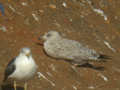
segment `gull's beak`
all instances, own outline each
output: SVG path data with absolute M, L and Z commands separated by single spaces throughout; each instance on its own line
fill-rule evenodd
M 38 39 L 38 40 L 42 40 L 42 36 L 41 35 Z
M 36 44 L 43 46 L 44 40 L 43 41 L 43 36 L 41 36 L 38 38 L 39 42 L 39 43 Z
M 35 44 L 43 46 L 43 42 L 42 37 L 41 35 L 38 39 L 38 37 L 34 37 L 32 40 L 32 42 L 36 43 Z
M 30 55 L 30 53 L 27 53 L 26 56 L 29 57 Z

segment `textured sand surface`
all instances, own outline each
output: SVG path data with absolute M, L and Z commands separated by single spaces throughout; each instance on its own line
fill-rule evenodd
M 8 62 L 15 56 L 19 53 L 19 49 L 25 46 L 29 46 L 32 50 L 33 56 L 39 66 L 38 73 L 34 79 L 29 82 L 28 87 L 31 90 L 92 90 L 108 90 L 106 89 L 115 90 L 119 90 L 120 88 L 120 41 L 120 24 L 119 26 L 120 20 L 120 0 L 10 0 L 10 3 L 6 0 L 1 0 L 0 3 L 4 4 L 5 12 L 5 16 L 0 15 L 0 81 L 2 82 L 4 70 Z M 95 65 L 105 67 L 104 71 L 97 71 L 92 69 L 86 68 L 79 68 L 75 69 L 68 63 L 61 60 L 58 61 L 49 57 L 45 55 L 43 51 L 43 47 L 34 43 L 35 39 L 42 35 L 50 30 L 55 30 L 61 32 L 66 33 L 68 38 L 79 41 L 90 46 L 87 46 L 96 50 L 96 51 L 100 51 L 108 55 L 112 56 L 112 59 L 105 63 L 92 63 Z M 10 86 L 5 86 L 2 90 L 11 90 Z M 18 90 L 23 90 L 21 83 L 18 87 Z

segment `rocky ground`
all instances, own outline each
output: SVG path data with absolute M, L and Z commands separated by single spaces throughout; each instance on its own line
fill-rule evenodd
M 18 55 L 20 48 L 25 47 L 30 47 L 32 50 L 33 56 L 39 66 L 38 71 L 36 75 L 32 80 L 28 82 L 28 89 L 31 90 L 108 90 L 106 89 L 113 90 L 120 90 L 120 58 L 120 41 L 119 43 L 120 37 L 120 0 L 8 0 L 10 1 L 5 0 L 1 0 L 0 3 L 4 4 L 3 5 L 5 10 L 5 14 L 3 16 L 0 12 L 0 79 L 1 83 L 4 76 L 4 72 L 5 68 L 8 63 L 14 56 Z M 37 38 L 41 35 L 50 30 L 55 30 L 66 34 L 67 38 L 71 39 L 76 40 L 84 44 L 88 45 L 88 47 L 92 48 L 101 53 L 111 56 L 112 58 L 105 62 L 91 62 L 96 66 L 100 66 L 105 68 L 101 71 L 88 68 L 84 68 L 80 67 L 75 68 L 70 64 L 62 60 L 56 60 L 52 58 L 47 56 L 43 51 L 43 47 L 36 44 Z M 13 90 L 13 88 L 7 85 L 1 88 L 1 90 Z M 18 86 L 17 90 L 23 90 L 23 84 L 18 82 Z

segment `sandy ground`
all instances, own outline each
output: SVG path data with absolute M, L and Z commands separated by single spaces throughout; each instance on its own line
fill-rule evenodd
M 120 58 L 120 18 L 120 0 L 10 0 L 10 3 L 6 0 L 1 0 L 0 3 L 4 4 L 5 11 L 5 15 L 0 15 L 0 81 L 1 84 L 4 76 L 4 71 L 6 66 L 11 59 L 18 55 L 20 48 L 25 47 L 30 47 L 32 50 L 33 56 L 39 66 L 38 71 L 36 75 L 32 80 L 28 82 L 28 89 L 31 90 L 109 90 L 120 90 Z M 56 60 L 47 56 L 43 51 L 43 47 L 36 44 L 37 38 L 41 35 L 50 30 L 55 30 L 66 34 L 67 38 L 75 40 L 88 45 L 88 47 L 92 48 L 101 53 L 103 53 L 112 57 L 108 62 L 93 62 L 94 65 L 104 67 L 104 70 L 101 71 L 88 68 L 74 68 L 68 63 L 62 60 Z M 1 90 L 14 90 L 7 85 L 0 89 Z M 23 84 L 19 83 L 18 82 L 18 86 L 17 90 L 23 90 Z

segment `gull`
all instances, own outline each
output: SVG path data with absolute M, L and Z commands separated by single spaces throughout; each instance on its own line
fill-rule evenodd
M 102 59 L 108 59 L 108 56 L 98 53 L 93 49 L 91 49 L 81 43 L 77 41 L 68 39 L 64 37 L 66 35 L 64 34 L 56 31 L 52 31 L 52 30 L 39 37 L 39 40 L 43 40 L 44 41 L 43 46 L 45 52 L 48 56 L 58 59 L 63 59 L 70 62 L 71 63 L 76 66 L 85 65 L 83 64 L 88 64 L 88 61 L 102 61 Z
M 35 74 L 37 70 L 37 66 L 32 56 L 32 54 L 30 48 L 22 48 L 20 51 L 19 55 L 10 61 L 7 66 L 5 70 L 4 77 L 3 83 L 4 82 L 5 82 L 10 78 L 14 80 L 14 90 L 16 90 L 16 81 L 26 82 L 24 84 L 24 90 L 27 90 L 27 81 L 32 78 Z

